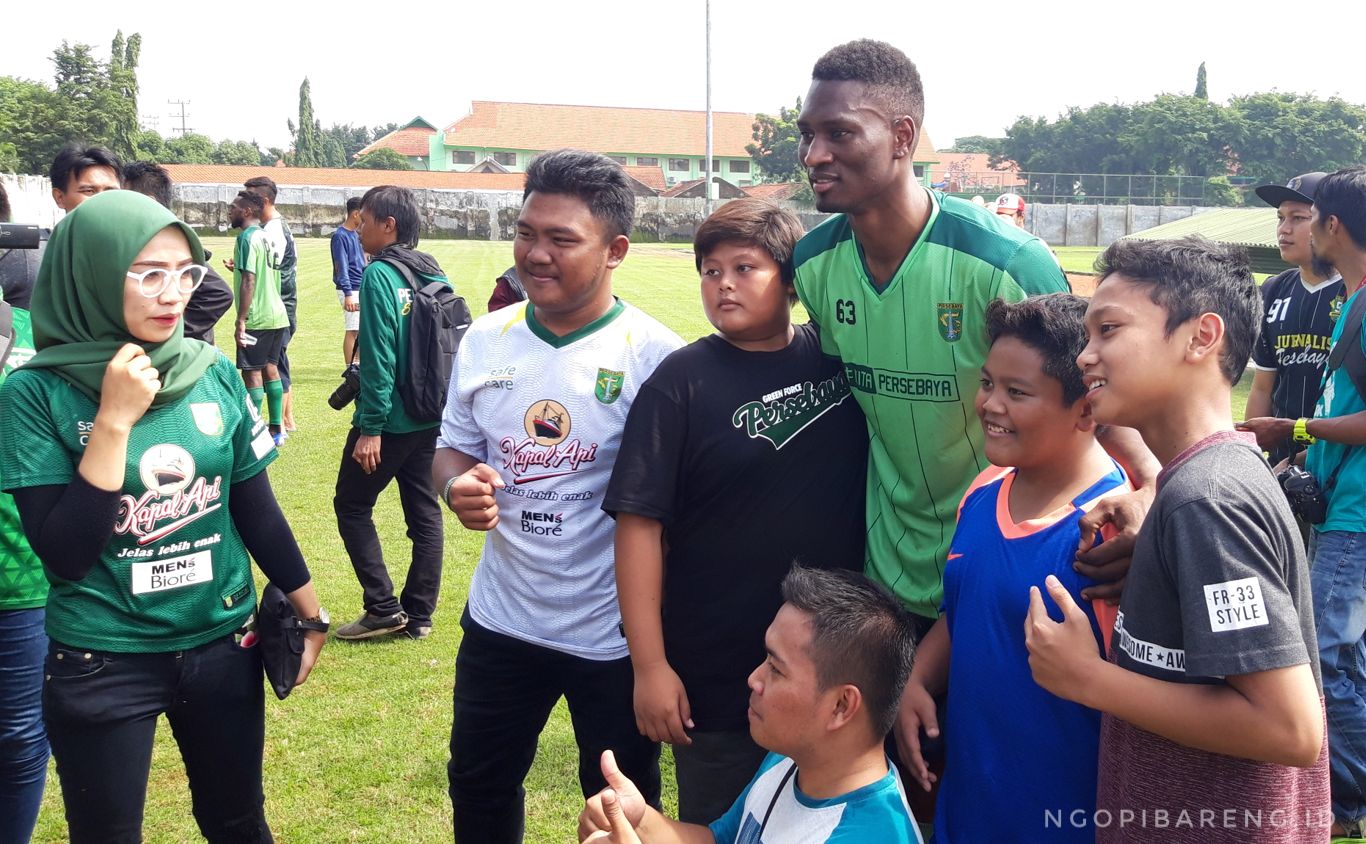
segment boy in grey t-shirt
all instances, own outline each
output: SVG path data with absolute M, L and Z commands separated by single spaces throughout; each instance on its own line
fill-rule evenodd
M 1261 315 L 1260 298 L 1243 256 L 1199 237 L 1165 242 L 1118 241 L 1101 257 L 1102 279 L 1087 311 L 1088 345 L 1078 359 L 1097 423 L 1134 426 L 1163 465 L 1154 504 L 1140 532 L 1114 632 L 1111 663 L 1098 657 L 1087 619 L 1054 577 L 1046 585 L 1064 620 L 1053 621 L 1038 588 L 1033 588 L 1026 631 L 1031 667 L 1038 683 L 1058 695 L 1104 711 L 1096 826 L 1098 841 L 1283 842 L 1323 841 L 1331 824 L 1323 714 L 1307 564 L 1285 497 L 1250 435 L 1233 432 L 1230 394 L 1247 361 Z

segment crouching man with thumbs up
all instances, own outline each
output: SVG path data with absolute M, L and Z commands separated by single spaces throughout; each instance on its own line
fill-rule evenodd
M 728 812 L 708 826 L 681 823 L 667 818 L 650 806 L 632 781 L 620 772 L 612 751 L 604 752 L 600 765 L 608 787 L 587 801 L 579 822 L 580 841 L 620 844 L 674 842 L 725 844 L 803 842 L 885 842 L 889 844 L 921 844 L 922 840 L 897 771 L 884 754 L 884 740 L 893 723 L 915 651 L 912 619 L 890 593 L 858 574 L 797 567 L 788 574 L 781 587 L 784 603 L 765 635 L 766 659 L 750 676 L 750 728 L 753 739 L 770 752 L 752 781 Z

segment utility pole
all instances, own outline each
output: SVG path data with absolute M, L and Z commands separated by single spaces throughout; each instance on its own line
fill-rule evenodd
M 179 106 L 180 110 L 177 116 L 174 112 L 170 115 L 172 118 L 179 117 L 180 123 L 179 131 L 182 137 L 192 131 L 186 124 L 187 114 L 184 108 L 192 101 L 180 100 L 168 100 L 168 104 Z
M 705 180 L 705 195 L 708 200 L 712 200 L 716 198 L 714 194 L 713 169 L 714 158 L 713 149 L 713 119 L 711 95 L 711 33 L 710 0 L 706 0 L 705 6 L 706 16 L 706 145 Z

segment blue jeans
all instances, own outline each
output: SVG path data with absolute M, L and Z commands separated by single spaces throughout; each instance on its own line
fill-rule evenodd
M 1332 806 L 1335 817 L 1342 822 L 1366 817 L 1366 533 L 1315 530 L 1311 542 L 1311 577 L 1315 618 L 1329 733 Z
M 269 844 L 273 839 L 265 821 L 262 776 L 264 733 L 264 693 L 258 648 L 242 648 L 231 634 L 189 650 L 163 653 L 110 653 L 69 647 L 52 640 L 45 661 L 44 717 L 57 765 L 71 844 L 133 844 L 142 840 L 141 830 L 157 717 L 165 713 L 185 765 L 194 816 L 204 837 L 212 844 Z
M 32 834 L 43 794 L 49 750 L 42 714 L 43 662 L 48 643 L 44 629 L 45 609 L 41 608 L 0 611 L 0 842 L 28 842 Z

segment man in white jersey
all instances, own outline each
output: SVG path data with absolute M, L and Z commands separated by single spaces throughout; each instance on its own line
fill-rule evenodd
M 480 317 L 467 331 L 453 373 L 433 467 L 433 485 L 465 527 L 488 532 L 471 585 L 456 665 L 449 784 L 456 842 L 519 842 L 524 822 L 522 782 L 534 758 L 539 734 L 559 697 L 566 697 L 580 751 L 579 780 L 585 797 L 604 787 L 597 757 L 610 746 L 651 804 L 659 804 L 658 745 L 638 734 L 633 707 L 633 677 L 616 597 L 612 520 L 600 509 L 629 409 L 640 386 L 663 358 L 683 344 L 672 331 L 612 295 L 611 275 L 627 255 L 635 201 L 621 167 L 599 154 L 562 149 L 538 156 L 528 167 L 513 256 L 530 300 Z
M 766 659 L 750 674 L 750 733 L 756 742 L 771 752 L 730 810 L 707 826 L 677 822 L 648 807 L 635 786 L 606 754 L 601 764 L 610 787 L 588 800 L 580 817 L 579 840 L 614 844 L 756 844 L 762 842 L 817 844 L 919 844 L 922 840 L 899 774 L 884 752 L 883 740 L 895 718 L 914 655 L 914 621 L 890 592 L 853 572 L 795 567 L 782 583 L 783 604 L 765 635 Z

